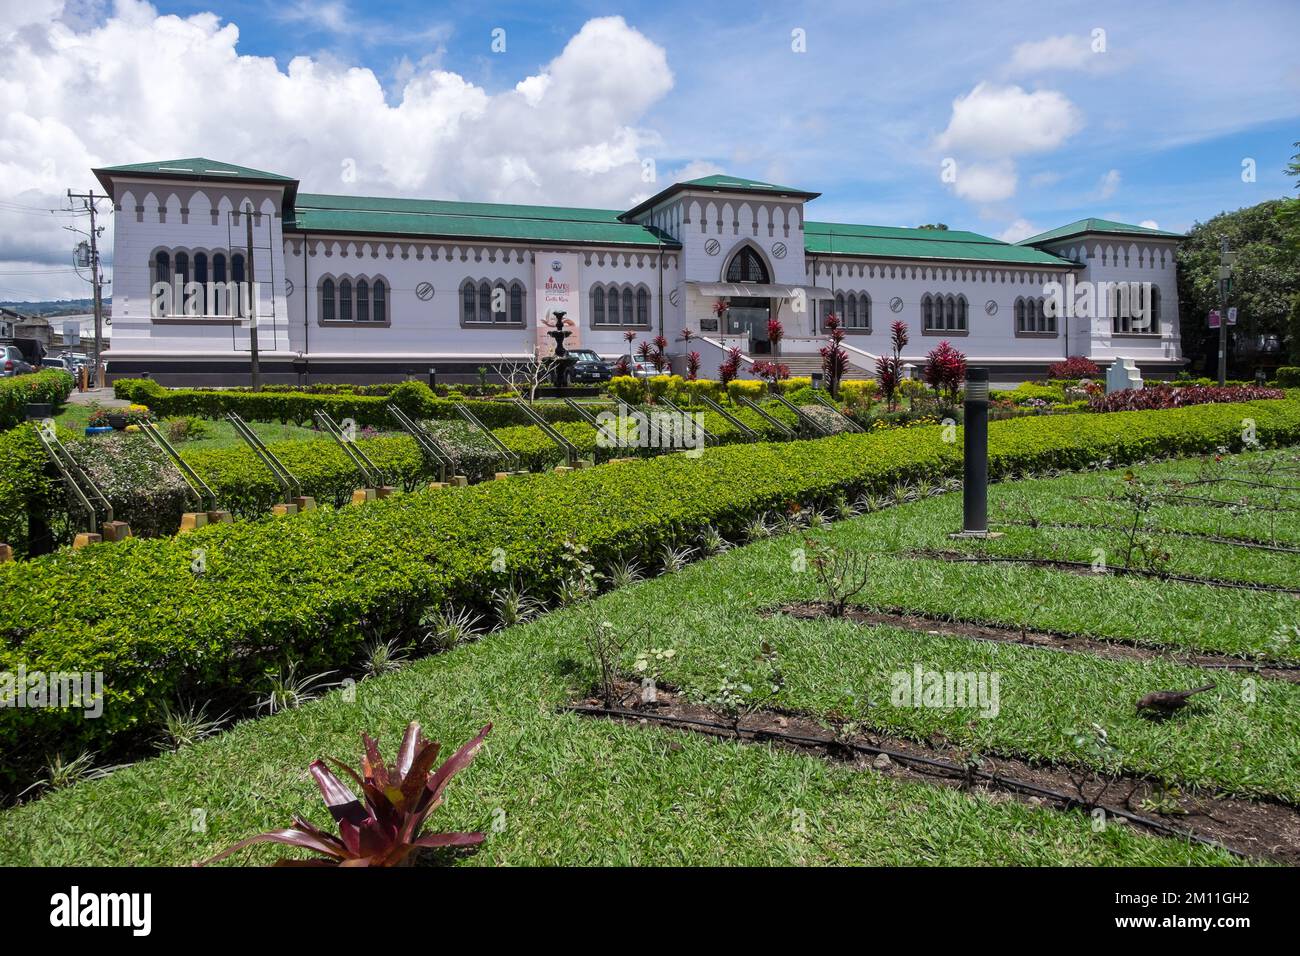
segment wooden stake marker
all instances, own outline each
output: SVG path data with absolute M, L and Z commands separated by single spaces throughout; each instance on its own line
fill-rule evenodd
M 182 514 L 180 526 L 180 532 L 185 533 L 207 525 L 208 521 L 208 514 L 205 512 L 191 512 Z
M 272 511 L 273 516 L 281 517 L 294 515 L 298 513 L 298 508 L 296 504 L 290 503 L 281 503 L 273 506 Z
M 74 550 L 78 550 L 94 544 L 102 543 L 103 537 L 97 533 L 78 533 L 75 538 L 73 544 Z

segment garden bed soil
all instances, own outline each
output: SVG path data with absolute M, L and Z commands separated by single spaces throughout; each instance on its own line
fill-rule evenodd
M 768 708 L 744 714 L 736 720 L 691 701 L 672 688 L 657 686 L 653 701 L 643 702 L 641 684 L 620 680 L 614 708 L 592 695 L 563 708 L 578 715 L 650 725 L 752 743 L 767 743 L 844 762 L 858 770 L 980 793 L 996 801 L 1015 800 L 1034 806 L 1065 810 L 1104 810 L 1106 825 L 1128 825 L 1167 837 L 1214 845 L 1243 856 L 1300 866 L 1300 810 L 1275 801 L 1231 798 L 1204 792 L 1166 791 L 1151 781 L 1129 776 L 1083 782 L 1081 795 L 1068 767 L 1033 763 L 1015 757 L 982 755 L 976 769 L 967 762 L 971 752 L 936 736 L 924 742 L 870 731 L 860 732 L 838 720 L 818 719 L 797 713 Z M 1160 801 L 1161 812 L 1142 805 L 1148 799 Z

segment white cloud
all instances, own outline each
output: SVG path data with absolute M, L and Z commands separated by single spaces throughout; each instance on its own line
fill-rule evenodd
M 1101 200 L 1107 200 L 1111 198 L 1118 189 L 1122 178 L 1119 170 L 1112 168 L 1102 176 L 1099 182 L 1097 193 L 1097 198 Z
M 503 92 L 491 93 L 455 73 L 421 62 L 388 97 L 374 71 L 330 60 L 297 56 L 281 70 L 273 59 L 240 54 L 238 27 L 207 13 L 187 17 L 163 16 L 142 0 L 116 0 L 112 15 L 88 27 L 61 21 L 62 5 L 34 0 L 21 11 L 0 13 L 0 111 L 6 131 L 0 142 L 0 200 L 58 208 L 64 188 L 91 186 L 90 167 L 199 155 L 301 178 L 302 190 L 623 207 L 644 190 L 640 160 L 659 144 L 659 135 L 638 125 L 674 84 L 664 51 L 619 17 L 589 19 L 554 59 Z M 0 206 L 0 243 L 21 235 L 27 258 L 66 263 L 70 239 L 59 227 Z M 346 160 L 355 162 L 356 182 L 345 183 L 340 176 Z M 21 250 L 0 246 L 0 259 L 16 257 Z M 15 297 L 0 276 L 0 298 Z
M 1024 218 L 1017 218 L 996 237 L 1005 242 L 1014 243 L 1036 234 L 1041 231 Z
M 1139 224 L 1141 227 L 1153 229 L 1160 229 L 1159 223 L 1152 219 L 1144 219 Z
M 1083 115 L 1063 93 L 1051 90 L 1028 92 L 1018 86 L 999 86 L 982 81 L 968 94 L 954 100 L 948 126 L 935 142 L 940 150 L 973 153 L 985 156 L 1005 157 L 1054 150 L 1083 126 Z
M 1108 53 L 1094 49 L 1094 40 L 1089 36 L 1075 35 L 1050 36 L 1042 40 L 1020 43 L 1014 49 L 1006 70 L 1009 75 L 1022 75 L 1069 70 L 1098 70 L 1104 68 L 1107 61 Z
M 957 165 L 953 189 L 957 196 L 975 202 L 985 203 L 1005 200 L 1014 195 L 1017 187 L 1017 173 L 1014 163 L 1008 160 L 986 164 L 974 163 L 961 163 Z

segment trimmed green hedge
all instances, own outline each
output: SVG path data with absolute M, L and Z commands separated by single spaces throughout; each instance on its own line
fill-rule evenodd
M 0 709 L 0 745 L 9 775 L 28 770 L 54 749 L 69 755 L 87 747 L 111 754 L 115 743 L 138 739 L 167 701 L 181 697 L 247 706 L 266 666 L 285 659 L 297 659 L 307 673 L 352 660 L 368 635 L 409 633 L 423 608 L 448 601 L 482 608 L 492 589 L 514 579 L 540 597 L 554 593 L 564 572 L 565 539 L 585 544 L 598 566 L 622 557 L 653 564 L 663 546 L 693 543 L 706 522 L 735 535 L 754 514 L 785 508 L 793 501 L 826 505 L 839 493 L 880 492 L 901 481 L 932 480 L 961 473 L 959 445 L 943 442 L 940 427 L 921 428 L 780 444 L 736 445 L 711 449 L 698 459 L 675 455 L 560 475 L 533 475 L 456 490 L 422 491 L 357 508 L 313 513 L 291 520 L 212 526 L 178 538 L 132 540 L 0 566 L 0 671 L 102 671 L 107 703 L 99 720 L 55 709 Z M 1263 445 L 1300 442 L 1300 402 L 1276 400 L 1160 411 L 1013 420 L 991 424 L 990 471 L 996 476 L 1051 467 L 1076 468 L 1106 460 L 1114 464 L 1155 456 L 1242 447 L 1243 421 L 1250 418 Z M 199 576 L 190 566 L 201 547 L 207 571 Z M 505 571 L 493 571 L 497 547 L 505 552 Z
M 25 406 L 29 403 L 49 403 L 58 405 L 66 401 L 74 386 L 72 374 L 56 369 L 47 369 L 31 374 L 0 378 L 0 430 L 11 428 L 25 419 Z
M 1275 384 L 1280 387 L 1285 388 L 1289 388 L 1300 387 L 1300 367 L 1292 366 L 1283 366 L 1276 369 L 1275 377 Z
M 255 393 L 237 390 L 170 389 L 146 379 L 119 379 L 114 384 L 115 395 L 119 398 L 146 405 L 159 417 L 191 415 L 217 419 L 232 410 L 248 421 L 275 421 L 302 425 L 311 423 L 314 410 L 324 410 L 337 421 L 350 417 L 359 425 L 391 430 L 398 426 L 386 407 L 391 402 L 414 419 L 460 419 L 455 407 L 456 401 L 437 398 L 425 383 L 415 381 L 400 383 L 383 396 L 357 393 L 323 393 L 275 390 Z M 510 402 L 481 399 L 460 399 L 490 428 L 529 424 L 530 419 Z M 533 406 L 548 421 L 578 421 L 580 417 L 562 402 L 540 401 Z
M 10 544 L 18 554 L 27 554 L 29 541 L 28 516 L 30 506 L 40 511 L 52 511 L 62 507 L 62 490 L 61 483 L 46 476 L 46 455 L 32 427 L 21 427 L 0 433 L 0 543 Z

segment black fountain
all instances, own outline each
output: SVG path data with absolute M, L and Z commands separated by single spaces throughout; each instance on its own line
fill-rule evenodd
M 566 312 L 556 310 L 553 314 L 555 327 L 547 332 L 548 336 L 552 337 L 556 343 L 554 356 L 556 361 L 553 371 L 553 380 L 556 390 L 567 388 L 569 379 L 572 366 L 576 363 L 576 359 L 565 347 L 565 341 L 572 333 L 564 328 Z

